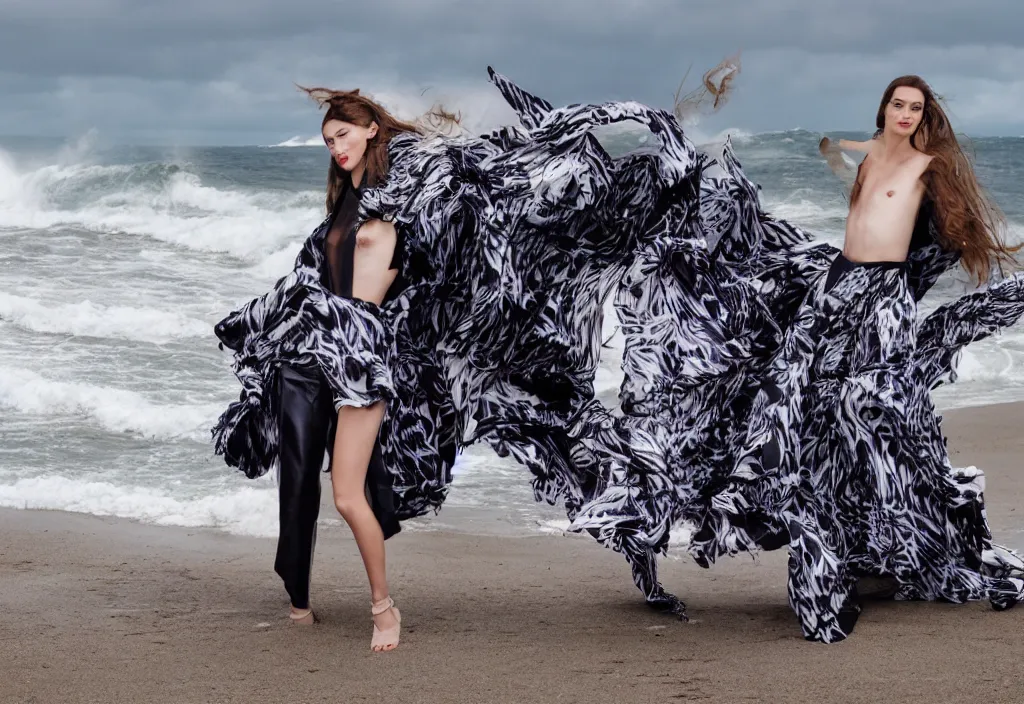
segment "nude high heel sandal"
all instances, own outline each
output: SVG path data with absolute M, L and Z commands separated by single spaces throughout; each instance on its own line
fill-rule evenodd
M 291 610 L 289 614 L 292 623 L 297 625 L 308 626 L 317 624 L 321 621 L 311 607 L 303 612 L 298 612 Z
M 377 652 L 386 652 L 394 649 L 398 646 L 400 637 L 401 615 L 393 600 L 390 596 L 372 604 L 371 611 L 373 617 L 382 614 L 391 609 L 396 621 L 394 626 L 381 630 L 374 624 L 370 650 Z

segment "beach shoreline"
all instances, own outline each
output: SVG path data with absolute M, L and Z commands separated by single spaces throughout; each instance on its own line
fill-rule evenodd
M 716 702 L 1019 702 L 1020 648 L 1024 609 L 998 613 L 985 604 L 869 603 L 850 639 L 834 646 L 805 642 L 786 600 L 786 554 L 782 551 L 724 561 L 705 571 L 686 558 L 662 560 L 662 583 L 687 602 L 691 619 L 687 624 L 646 609 L 622 557 L 583 536 L 476 534 L 445 529 L 407 530 L 388 543 L 390 579 L 404 619 L 403 642 L 395 654 L 371 655 L 368 591 L 354 543 L 343 524 L 321 525 L 314 571 L 313 601 L 324 622 L 310 630 L 287 623 L 287 599 L 273 568 L 274 539 L 236 536 L 214 529 L 146 525 L 130 520 L 51 511 L 0 509 L 0 702 L 658 702 L 696 700 Z M 975 465 L 986 471 L 988 515 L 997 541 L 1024 548 L 1024 478 L 1018 458 L 1024 456 L 1024 402 L 947 411 L 943 425 L 954 465 Z

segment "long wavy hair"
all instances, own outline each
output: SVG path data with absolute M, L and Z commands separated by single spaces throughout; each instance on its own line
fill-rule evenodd
M 318 87 L 298 87 L 305 92 L 322 108 L 327 107 L 320 128 L 331 120 L 337 120 L 364 127 L 376 123 L 378 127 L 377 133 L 368 141 L 365 155 L 367 184 L 371 186 L 380 184 L 387 176 L 389 166 L 387 146 L 395 135 L 405 132 L 422 132 L 415 123 L 399 120 L 380 104 L 361 94 L 359 90 L 341 91 Z M 326 210 L 331 213 L 344 188 L 346 178 L 352 178 L 331 158 L 327 181 Z
M 922 120 L 910 139 L 911 146 L 933 158 L 923 176 L 928 197 L 933 201 L 940 243 L 943 247 L 960 253 L 962 266 L 979 284 L 987 282 L 994 262 L 1001 269 L 1018 267 L 1014 255 L 1022 245 L 1010 246 L 1005 243 L 1006 219 L 1002 212 L 978 182 L 972 164 L 958 140 L 937 95 L 923 79 L 915 75 L 904 75 L 893 80 L 883 94 L 876 117 L 876 137 L 883 133 L 885 126 L 885 111 L 897 87 L 910 87 L 921 91 L 925 98 Z M 851 191 L 851 204 L 855 203 L 861 189 L 859 178 Z

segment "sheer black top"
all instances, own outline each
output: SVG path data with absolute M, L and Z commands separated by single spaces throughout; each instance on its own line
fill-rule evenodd
M 356 246 L 355 228 L 360 200 L 366 181 L 365 173 L 359 188 L 354 186 L 347 179 L 345 186 L 335 205 L 329 230 L 324 242 L 324 251 L 326 266 L 321 282 L 335 295 L 347 298 L 352 297 L 355 246 Z M 400 271 L 403 243 L 402 237 L 399 232 L 390 268 L 400 272 L 385 296 L 385 302 L 394 298 L 404 289 L 405 283 Z

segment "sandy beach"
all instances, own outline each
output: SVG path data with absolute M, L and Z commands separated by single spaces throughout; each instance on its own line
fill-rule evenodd
M 496 537 L 456 532 L 409 531 L 388 542 L 392 587 L 405 619 L 400 650 L 383 656 L 369 653 L 370 623 L 367 585 L 352 539 L 343 527 L 320 529 L 312 598 L 324 622 L 309 630 L 288 624 L 285 593 L 272 569 L 274 540 L 241 538 L 213 530 L 163 527 L 78 514 L 0 509 L 0 702 L 100 702 L 619 702 L 1024 702 L 1024 609 L 996 614 L 985 602 L 962 606 L 910 603 L 868 603 L 851 639 L 829 646 L 805 642 L 786 602 L 784 552 L 737 558 L 703 571 L 686 558 L 663 560 L 662 581 L 688 603 L 691 622 L 681 623 L 646 609 L 622 558 L 583 536 Z M 976 464 L 987 472 L 989 518 L 998 541 L 1024 548 L 1023 403 L 949 411 L 944 423 L 955 465 Z

